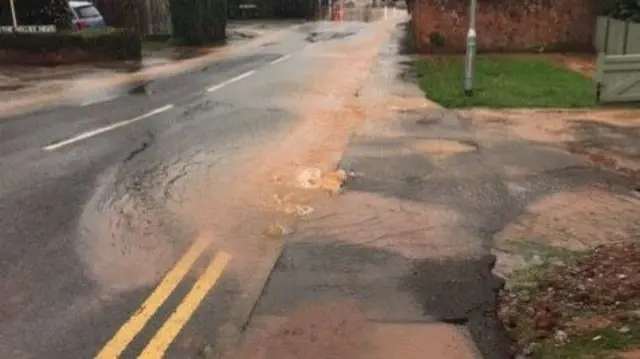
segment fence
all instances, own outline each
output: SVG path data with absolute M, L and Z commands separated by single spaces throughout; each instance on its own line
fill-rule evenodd
M 597 17 L 596 31 L 594 39 L 594 47 L 599 52 L 596 67 L 596 86 L 597 100 L 602 103 L 640 102 L 640 40 L 640 24 L 636 23 L 617 20 L 607 17 Z
M 640 54 L 640 23 L 631 22 L 618 20 L 603 16 L 598 16 L 596 26 L 596 32 L 594 38 L 594 47 L 597 52 L 604 52 L 605 54 L 614 55 Z

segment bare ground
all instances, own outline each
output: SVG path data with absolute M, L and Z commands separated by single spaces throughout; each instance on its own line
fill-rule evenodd
M 636 355 L 623 350 L 640 346 L 636 317 L 627 315 L 640 309 L 640 285 L 636 280 L 635 269 L 640 259 L 640 224 L 639 217 L 640 201 L 633 186 L 626 192 L 615 192 L 605 185 L 588 184 L 541 198 L 528 205 L 524 213 L 494 236 L 494 250 L 499 259 L 494 272 L 508 279 L 501 303 L 501 317 L 522 347 L 531 351 L 534 347 L 542 358 L 561 356 L 580 358 L 590 355 L 600 357 Z M 640 112 L 633 110 L 569 111 L 540 111 L 534 110 L 496 111 L 476 109 L 464 113 L 490 131 L 531 144 L 542 144 L 570 154 L 590 166 L 625 177 L 631 183 L 637 183 L 640 164 Z M 619 333 L 615 346 L 608 341 L 602 346 L 583 353 L 577 349 L 582 337 L 586 335 L 595 340 L 612 333 Z

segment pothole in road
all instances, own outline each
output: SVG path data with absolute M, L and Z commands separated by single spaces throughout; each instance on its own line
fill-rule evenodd
M 466 325 L 479 350 L 484 356 L 503 359 L 511 357 L 509 338 L 497 315 L 496 308 L 497 294 L 504 286 L 504 280 L 490 273 L 496 262 L 496 256 L 488 254 L 476 257 L 460 259 L 454 257 L 438 261 L 426 260 L 416 263 L 408 276 L 402 281 L 401 288 L 412 292 L 416 299 L 422 303 L 424 312 L 432 314 L 441 322 L 457 325 Z
M 137 95 L 149 95 L 153 93 L 149 88 L 150 83 L 151 85 L 151 81 L 147 81 L 136 85 L 128 90 L 129 95 L 130 94 Z
M 477 145 L 471 142 L 467 143 L 462 141 L 431 139 L 419 140 L 415 141 L 411 144 L 411 148 L 421 155 L 425 153 L 437 157 L 447 157 L 466 152 L 474 151 L 478 149 Z

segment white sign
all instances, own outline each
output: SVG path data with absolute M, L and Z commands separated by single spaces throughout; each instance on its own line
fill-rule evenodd
M 57 31 L 56 26 L 54 25 L 28 25 L 24 26 L 16 26 L 16 32 L 27 33 L 53 33 Z M 10 33 L 14 32 L 14 26 L 0 26 L 0 32 L 5 33 Z

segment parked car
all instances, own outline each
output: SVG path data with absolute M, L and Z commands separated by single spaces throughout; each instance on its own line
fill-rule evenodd
M 106 26 L 103 17 L 93 4 L 87 1 L 69 1 L 69 5 L 72 15 L 73 28 L 77 30 L 82 30 L 86 28 L 101 28 Z

